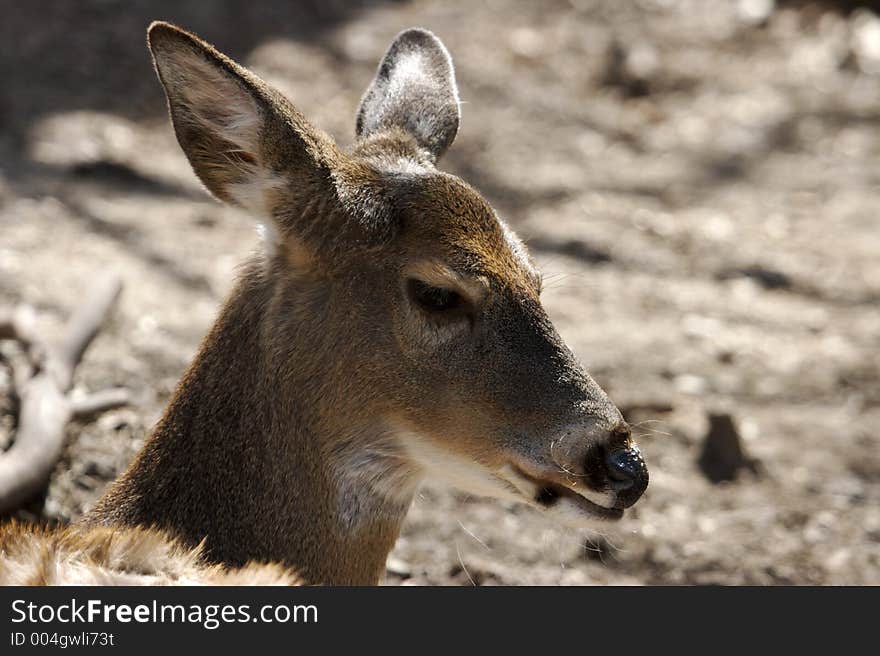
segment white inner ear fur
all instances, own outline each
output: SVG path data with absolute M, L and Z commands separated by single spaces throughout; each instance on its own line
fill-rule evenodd
M 418 51 L 399 55 L 396 61 L 385 95 L 389 97 L 406 94 L 414 94 L 413 89 L 424 88 L 431 90 L 435 87 L 436 83 L 427 72 L 431 66 Z M 431 112 L 423 112 L 415 108 L 411 117 L 417 124 L 420 131 L 425 134 L 434 134 L 437 130 L 438 117 Z M 458 90 L 453 76 L 445 78 L 453 104 L 460 105 Z M 452 67 L 450 59 L 449 66 L 451 71 Z
M 243 152 L 255 156 L 259 135 L 261 116 L 256 101 L 240 82 L 217 64 L 209 61 L 201 54 L 182 46 L 169 52 L 157 52 L 156 61 L 166 87 L 172 95 L 175 102 L 185 105 L 201 128 L 211 131 Z
M 211 131 L 243 152 L 256 156 L 261 119 L 257 103 L 248 91 L 230 74 L 198 53 L 187 48 L 179 48 L 170 53 L 157 54 L 157 62 L 167 88 L 176 96 L 175 100 L 185 105 L 204 129 Z
M 394 69 L 389 81 L 389 85 L 387 91 L 387 95 L 392 96 L 396 95 L 400 90 L 414 84 L 426 84 L 425 75 L 425 68 L 422 54 L 416 51 L 411 51 L 404 54 L 400 54 L 394 62 Z
M 262 117 L 257 103 L 248 91 L 231 75 L 199 54 L 187 49 L 178 49 L 171 53 L 157 54 L 157 61 L 167 87 L 172 90 L 176 102 L 185 105 L 199 129 L 212 133 L 221 140 L 229 144 L 227 150 L 217 151 L 218 165 L 237 168 L 240 173 L 241 182 L 230 185 L 226 192 L 235 203 L 260 218 L 268 217 L 267 192 L 280 187 L 284 181 L 275 173 L 264 168 L 261 164 L 259 141 Z M 273 230 L 264 233 L 267 245 L 277 246 L 277 233 Z M 254 164 L 230 156 L 237 153 L 245 154 Z

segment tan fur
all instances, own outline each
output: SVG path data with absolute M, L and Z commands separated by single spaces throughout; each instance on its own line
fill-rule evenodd
M 188 547 L 157 530 L 138 527 L 120 529 L 101 527 L 84 530 L 74 527 L 52 529 L 12 522 L 0 528 L 0 585 L 295 585 L 301 582 L 292 571 L 273 564 L 249 564 L 242 568 L 232 569 L 206 562 L 201 547 Z
M 59 562 L 94 562 L 78 554 L 118 531 L 125 545 L 118 562 L 143 553 L 136 543 L 140 536 L 161 554 L 145 575 L 167 580 L 220 576 L 193 563 L 207 561 L 237 568 L 256 560 L 294 569 L 307 583 L 376 584 L 420 481 L 434 474 L 474 493 L 517 499 L 566 522 L 618 517 L 645 489 L 647 473 L 627 493 L 609 477 L 607 453 L 623 451 L 641 463 L 619 412 L 563 343 L 539 302 L 541 279 L 519 240 L 475 189 L 434 166 L 457 133 L 460 107 L 450 58 L 437 38 L 422 29 L 400 34 L 383 60 L 357 114 L 358 140 L 352 152 L 344 153 L 276 91 L 196 37 L 166 23 L 150 26 L 149 41 L 179 142 L 200 179 L 221 200 L 242 205 L 271 223 L 271 246 L 249 263 L 151 436 L 130 467 L 68 537 Z M 49 533 L 14 538 L 19 559 L 30 548 L 57 553 Z M 158 527 L 181 542 L 168 542 L 136 527 Z M 590 494 L 609 499 L 609 507 L 593 504 Z M 33 581 L 47 574 L 38 564 Z

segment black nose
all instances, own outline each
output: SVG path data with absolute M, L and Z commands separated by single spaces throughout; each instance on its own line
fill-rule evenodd
M 624 508 L 632 506 L 641 496 L 647 487 L 649 479 L 648 471 L 638 447 L 632 446 L 627 448 L 610 451 L 605 458 L 606 468 L 611 487 L 617 494 L 615 506 Z

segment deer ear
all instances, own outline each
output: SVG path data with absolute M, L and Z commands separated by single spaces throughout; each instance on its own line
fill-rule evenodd
M 436 161 L 453 142 L 458 130 L 460 116 L 458 93 L 451 59 L 445 47 L 435 35 L 424 29 L 412 28 L 398 35 L 383 58 L 374 79 L 363 98 L 357 115 L 356 130 L 358 137 L 363 138 L 381 131 L 398 128 L 412 136 Z
M 330 161 L 336 151 L 335 144 L 323 133 L 309 125 L 298 111 L 280 94 L 251 73 L 193 35 L 168 23 L 154 22 L 148 30 L 148 42 L 157 72 L 165 91 L 176 136 L 197 175 L 211 192 L 220 199 L 262 215 L 271 214 L 270 198 L 282 186 L 292 184 L 303 186 L 303 196 L 317 190 L 306 188 L 325 184 L 329 177 Z

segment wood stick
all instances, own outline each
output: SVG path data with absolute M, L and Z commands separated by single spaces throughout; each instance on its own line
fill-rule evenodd
M 24 345 L 31 355 L 38 355 L 40 361 L 24 374 L 15 376 L 14 384 L 19 401 L 18 427 L 13 445 L 5 452 L 0 454 L 0 514 L 13 510 L 44 487 L 63 451 L 66 426 L 73 417 L 93 416 L 101 411 L 128 403 L 128 394 L 123 390 L 104 390 L 75 403 L 68 395 L 76 368 L 118 297 L 121 289 L 121 281 L 116 277 L 109 277 L 99 281 L 81 306 L 75 311 L 59 341 L 48 345 L 33 332 L 32 312 L 21 309 L 0 311 L 0 339 L 14 339 Z

